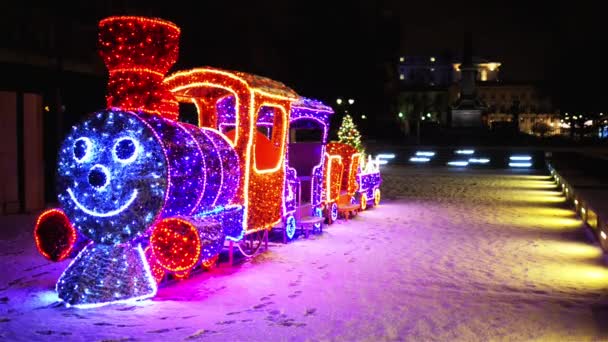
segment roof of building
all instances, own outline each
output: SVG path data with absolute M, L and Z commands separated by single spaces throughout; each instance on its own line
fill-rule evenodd
M 462 58 L 456 58 L 441 56 L 439 55 L 435 56 L 429 55 L 427 56 L 403 56 L 399 58 L 403 58 L 405 60 L 399 62 L 400 65 L 427 65 L 458 64 L 462 64 Z M 474 55 L 472 59 L 474 64 L 497 63 L 496 59 L 490 59 L 486 57 L 475 56 Z

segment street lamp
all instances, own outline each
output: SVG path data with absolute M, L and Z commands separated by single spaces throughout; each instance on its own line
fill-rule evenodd
M 401 112 L 399 112 L 398 115 L 399 118 L 403 118 L 404 116 L 405 115 Z
M 342 104 L 342 99 L 340 98 L 339 97 L 336 101 L 337 104 L 340 105 Z
M 348 103 L 351 105 L 354 104 L 355 100 L 354 102 L 354 99 L 348 99 Z

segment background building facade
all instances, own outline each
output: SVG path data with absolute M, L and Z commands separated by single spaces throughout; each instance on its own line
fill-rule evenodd
M 395 99 L 394 113 L 404 134 L 409 134 L 413 125 L 419 125 L 411 121 L 423 121 L 423 124 L 434 123 L 441 126 L 448 126 L 451 119 L 451 106 L 457 103 L 461 95 L 462 65 L 461 61 L 445 56 L 400 56 L 397 65 L 397 78 L 398 89 Z M 550 97 L 544 94 L 541 86 L 530 82 L 503 82 L 500 74 L 501 62 L 474 56 L 472 60 L 476 69 L 475 80 L 475 92 L 476 100 L 483 109 L 482 122 L 488 128 L 493 129 L 509 126 L 517 126 L 522 133 L 540 135 L 550 135 L 561 134 L 559 110 L 555 109 Z

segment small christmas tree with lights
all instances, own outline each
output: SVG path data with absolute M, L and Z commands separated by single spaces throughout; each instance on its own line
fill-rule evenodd
M 353 121 L 351 115 L 345 115 L 343 119 L 342 123 L 338 131 L 339 142 L 350 145 L 357 149 L 358 151 L 363 152 L 364 148 L 361 142 L 361 135 Z

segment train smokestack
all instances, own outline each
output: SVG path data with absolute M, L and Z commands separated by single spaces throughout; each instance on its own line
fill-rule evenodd
M 152 18 L 128 16 L 120 16 L 103 19 L 99 24 L 98 51 L 109 71 L 109 78 L 106 99 L 108 108 L 117 108 L 130 111 L 143 111 L 153 114 L 159 115 L 172 120 L 176 120 L 178 116 L 178 103 L 175 98 L 165 87 L 162 82 L 166 73 L 176 61 L 178 56 L 180 31 L 179 27 L 168 21 Z

